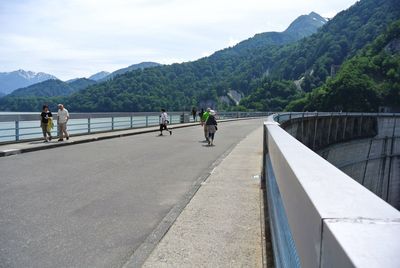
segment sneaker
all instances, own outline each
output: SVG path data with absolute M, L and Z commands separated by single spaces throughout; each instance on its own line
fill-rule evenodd
M 159 136 L 163 136 L 162 132 L 161 134 L 157 135 Z
M 50 136 L 49 139 L 50 142 L 52 140 L 52 136 Z
M 67 135 L 66 140 L 69 140 L 69 136 L 68 137 Z
M 172 131 L 168 131 L 170 132 L 170 135 L 172 135 Z
M 47 140 L 42 141 L 45 143 L 46 143 L 49 141 Z
M 58 141 L 63 141 L 63 139 L 58 139 Z

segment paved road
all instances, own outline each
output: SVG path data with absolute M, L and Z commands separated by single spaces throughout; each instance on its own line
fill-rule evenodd
M 69 146 L 0 158 L 0 267 L 121 267 L 174 206 L 181 201 L 201 175 L 211 167 L 212 163 L 252 131 L 261 125 L 262 119 L 222 123 L 216 136 L 215 147 L 204 147 L 201 127 L 193 127 L 175 130 L 172 136 L 158 137 L 153 133 Z

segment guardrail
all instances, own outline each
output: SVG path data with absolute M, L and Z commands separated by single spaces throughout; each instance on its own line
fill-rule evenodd
M 155 126 L 159 124 L 159 113 L 155 112 L 147 113 L 70 113 L 70 120 L 68 124 L 68 130 L 71 135 L 79 135 L 90 134 L 96 132 L 104 132 L 137 128 Z M 0 114 L 0 144 L 5 143 L 25 141 L 38 139 L 42 137 L 42 132 L 40 126 L 40 113 L 17 113 L 13 114 Z M 262 112 L 217 112 L 219 119 L 254 117 L 258 117 L 270 115 L 272 113 Z M 190 113 L 186 112 L 168 112 L 170 124 L 195 122 Z M 57 126 L 52 130 L 52 135 L 57 136 Z M 56 119 L 56 113 L 52 116 Z M 196 121 L 199 120 L 198 115 Z
M 268 207 L 275 263 L 279 267 L 400 267 L 400 212 L 388 204 L 311 150 L 280 127 L 279 123 L 275 119 L 281 122 L 297 118 L 315 116 L 309 113 L 271 115 L 264 125 L 263 179 L 266 184 L 266 190 L 268 201 Z M 324 115 L 331 116 L 332 112 Z M 317 116 L 324 116 L 320 112 Z

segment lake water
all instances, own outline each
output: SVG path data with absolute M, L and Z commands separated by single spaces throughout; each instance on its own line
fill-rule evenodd
M 107 118 L 90 118 L 90 132 L 92 133 L 112 130 L 112 125 L 114 125 L 114 130 L 131 128 L 131 117 L 115 117 L 113 124 L 111 116 Z M 0 112 L 0 115 L 9 115 L 28 114 L 37 115 L 38 119 L 37 121 L 19 121 L 19 140 L 33 139 L 42 137 L 42 131 L 40 125 L 40 113 L 31 113 L 27 112 L 23 113 L 9 112 Z M 14 121 L 9 122 L 0 122 L 0 142 L 16 141 L 16 125 Z M 76 134 L 84 134 L 89 132 L 88 125 L 88 119 L 74 119 L 71 113 L 71 118 L 68 123 L 68 132 L 73 135 Z M 147 122 L 147 126 L 155 126 L 159 124 L 159 118 L 158 114 L 153 116 L 134 116 L 132 122 L 132 127 L 134 128 L 145 127 Z M 174 115 L 170 117 L 171 123 L 180 123 L 180 115 Z M 57 126 L 54 126 L 52 133 L 53 136 L 57 136 Z

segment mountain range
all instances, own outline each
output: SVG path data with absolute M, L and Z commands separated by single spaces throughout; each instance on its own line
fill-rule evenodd
M 17 70 L 18 71 L 6 72 L 0 72 L 0 94 L 8 94 L 14 90 L 20 88 L 24 87 L 47 80 L 52 79 L 58 79 L 54 76 L 46 73 L 41 72 L 37 73 L 31 71 Z
M 379 105 L 385 105 L 390 96 L 396 96 L 400 68 L 396 67 L 397 54 L 389 55 L 383 50 L 372 57 L 363 57 L 354 59 L 360 53 L 372 53 L 367 47 L 376 42 L 390 42 L 384 45 L 396 44 L 396 21 L 400 19 L 400 11 L 397 0 L 361 0 L 346 10 L 339 13 L 327 22 L 315 12 L 297 18 L 283 33 L 272 32 L 259 34 L 232 47 L 218 51 L 212 55 L 192 62 L 158 66 L 141 70 L 134 70 L 116 76 L 109 80 L 91 85 L 66 97 L 15 97 L 7 96 L 0 99 L 0 110 L 37 110 L 43 102 L 50 103 L 65 102 L 72 111 L 92 112 L 105 111 L 154 111 L 162 107 L 171 110 L 179 110 L 193 106 L 201 107 L 210 106 L 222 110 L 245 110 L 249 109 L 262 110 L 306 109 L 306 107 L 322 107 L 326 109 L 335 110 L 345 106 L 347 110 L 363 108 L 356 102 L 364 102 L 364 98 L 352 99 L 353 106 L 341 104 L 342 100 L 332 85 L 346 85 L 354 91 L 360 91 L 362 86 L 367 86 L 376 100 L 368 106 L 371 111 L 377 110 Z M 350 76 L 357 81 L 357 73 L 349 75 L 352 69 L 346 66 L 353 60 L 357 63 L 351 66 L 358 67 L 360 79 L 370 82 L 351 85 L 352 80 L 343 79 Z M 372 74 L 366 70 L 367 66 L 375 66 L 376 70 L 386 70 L 388 74 L 383 74 L 376 78 L 371 78 Z M 328 105 L 307 105 L 307 101 L 323 101 Z M 232 99 L 233 95 L 242 96 L 239 105 Z M 365 66 L 359 62 L 371 60 L 375 61 Z M 336 73 L 339 80 L 336 84 L 332 82 Z M 395 100 L 391 105 L 397 105 Z M 395 92 L 389 90 L 394 87 Z
M 83 89 L 87 87 L 96 83 L 96 81 L 85 78 L 78 78 L 80 79 L 75 79 L 64 82 L 60 80 L 56 79 L 52 79 L 28 86 L 28 87 L 17 89 L 12 92 L 7 96 L 14 97 L 44 97 L 63 96 L 67 96 L 75 92 Z
M 143 62 L 141 63 L 131 65 L 125 68 L 119 69 L 111 73 L 104 71 L 99 72 L 87 78 L 77 78 L 68 80 L 64 82 L 56 78 L 55 76 L 43 73 L 36 73 L 29 71 L 20 70 L 7 73 L 0 73 L 0 88 L 8 88 L 8 90 L 0 91 L 0 97 L 4 96 L 8 94 L 14 97 L 35 96 L 42 97 L 46 96 L 50 97 L 55 96 L 67 96 L 74 92 L 85 88 L 98 82 L 110 80 L 117 76 L 133 70 L 149 68 L 161 65 L 154 62 Z M 19 85 L 25 85 L 20 88 Z M 13 85 L 11 87 L 7 85 Z

